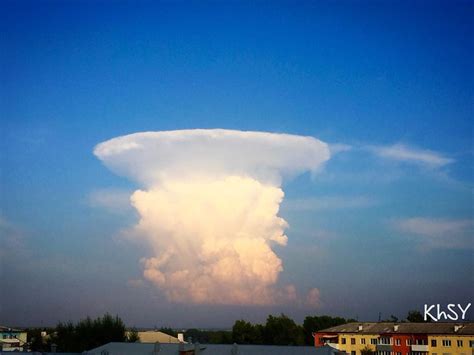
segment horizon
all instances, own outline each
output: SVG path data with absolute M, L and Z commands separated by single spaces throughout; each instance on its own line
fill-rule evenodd
M 232 326 L 228 327 L 173 327 L 165 325 L 163 326 L 159 326 L 143 327 L 135 325 L 125 325 L 127 331 L 134 330 L 139 331 L 155 331 L 164 332 L 163 330 L 169 329 L 177 332 L 195 329 L 202 331 L 225 331 L 232 332 Z M 368 323 L 384 323 L 391 324 L 414 323 L 426 324 L 426 321 L 416 322 L 411 322 L 405 319 L 399 319 L 398 321 L 380 320 L 382 321 L 373 320 L 361 321 L 350 319 L 345 319 L 348 321 L 344 324 L 355 323 L 361 324 Z M 468 318 L 467 319 L 457 320 L 448 320 L 433 322 L 430 323 L 434 324 L 456 324 L 473 323 L 474 319 Z M 55 328 L 58 324 L 54 324 L 49 326 L 45 325 L 41 326 L 32 325 L 26 326 L 9 326 L 9 328 L 15 329 L 32 329 Z M 74 321 L 70 320 L 60 321 L 62 324 L 69 322 L 76 323 L 81 320 L 86 319 L 88 316 L 82 318 Z M 310 316 L 327 316 L 335 318 L 340 316 L 334 315 L 326 315 L 307 315 Z M 254 325 L 259 324 L 265 324 L 265 321 L 262 322 L 250 323 Z M 302 325 L 304 322 L 294 322 L 298 325 Z M 237 319 L 234 321 L 242 320 L 247 321 L 244 319 Z M 338 326 L 333 326 L 325 329 L 333 328 Z M 116 316 L 121 317 L 118 315 L 111 315 Z

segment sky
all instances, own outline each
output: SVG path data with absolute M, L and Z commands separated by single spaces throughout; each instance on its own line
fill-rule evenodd
M 268 314 L 284 313 L 301 323 L 305 316 L 327 314 L 366 320 L 406 316 L 409 309 L 423 310 L 423 304 L 471 303 L 474 295 L 473 149 L 474 9 L 471 1 L 392 1 L 248 2 L 2 1 L 0 15 L 1 208 L 0 213 L 0 322 L 9 326 L 47 325 L 110 313 L 117 314 L 131 327 L 231 327 L 236 319 L 264 322 Z M 208 182 L 169 174 L 166 180 L 146 180 L 151 168 L 166 171 L 169 165 L 157 163 L 162 143 L 168 148 L 165 161 L 184 170 L 190 166 L 203 173 L 213 164 L 229 178 L 229 163 L 237 155 L 248 180 L 227 180 L 222 192 L 233 186 L 260 194 L 268 190 L 272 221 L 280 224 L 278 244 L 267 238 L 264 247 L 275 270 L 264 288 L 266 301 L 252 303 L 249 297 L 237 297 L 239 287 L 262 279 L 250 279 L 218 289 L 211 277 L 212 296 L 193 297 L 188 288 L 155 281 L 165 233 L 155 231 L 167 217 L 173 226 L 189 200 L 178 200 L 176 214 L 168 213 L 166 207 L 149 216 L 146 201 L 155 209 L 154 197 L 171 204 L 187 187 L 207 204 Z M 139 132 L 180 131 L 186 141 L 193 129 L 220 129 L 234 132 L 217 144 L 205 133 L 184 152 L 179 140 L 167 146 L 159 134 L 139 154 L 109 158 L 97 151 L 98 144 Z M 245 140 L 246 132 L 266 132 L 263 137 L 282 137 L 282 144 L 290 144 L 285 154 L 271 144 Z M 261 179 L 250 160 L 264 169 L 288 153 L 274 180 Z M 318 152 L 309 160 L 302 156 L 301 145 L 288 143 L 297 136 L 305 147 L 319 141 L 329 154 Z M 149 221 L 155 223 L 142 239 L 133 232 Z M 229 207 L 248 196 L 242 193 L 220 202 Z M 299 162 L 305 162 L 288 177 L 280 172 Z M 176 230 L 167 236 L 172 243 L 185 239 Z M 209 264 L 196 256 L 195 262 L 207 273 Z M 124 163 L 124 170 L 114 170 L 115 163 Z M 169 194 L 159 195 L 166 184 Z

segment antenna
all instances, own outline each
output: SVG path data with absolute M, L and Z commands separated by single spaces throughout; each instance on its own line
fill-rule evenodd
M 381 320 L 381 312 L 379 312 L 378 321 L 379 323 Z

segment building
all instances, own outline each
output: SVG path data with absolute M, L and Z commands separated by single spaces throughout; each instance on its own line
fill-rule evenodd
M 155 330 L 150 330 L 146 331 L 138 331 L 139 341 L 141 343 L 157 343 L 155 342 L 164 343 L 171 343 L 178 344 L 183 341 L 181 341 L 176 337 L 174 337 L 168 334 Z M 127 332 L 127 337 L 130 333 L 131 332 Z
M 180 344 L 125 343 L 112 342 L 83 353 L 83 355 L 125 355 L 129 354 L 138 355 L 338 355 L 342 353 L 330 346 L 325 346 L 317 348 L 310 346 L 286 346 L 264 345 L 248 345 L 226 344 Z
M 192 355 L 199 354 L 201 349 L 199 345 L 188 344 L 180 343 L 182 344 L 170 343 L 161 344 L 159 343 L 132 343 L 110 342 L 94 349 L 89 350 L 83 354 L 92 355 L 124 355 L 128 354 L 141 355 Z
M 474 355 L 474 323 L 395 323 L 381 322 L 379 323 L 350 323 L 322 330 L 313 334 L 316 348 L 327 345 L 351 355 L 361 355 L 364 349 L 379 355 Z
M 2 326 L 0 326 L 0 351 L 4 352 L 11 351 L 19 351 L 23 350 L 27 342 L 27 333 L 21 330 L 11 328 Z

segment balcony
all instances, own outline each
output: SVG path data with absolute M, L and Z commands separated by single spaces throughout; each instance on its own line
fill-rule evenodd
M 416 352 L 428 352 L 428 345 L 412 345 L 411 347 L 411 351 Z
M 391 352 L 393 351 L 393 346 L 388 344 L 377 344 L 376 347 L 376 351 L 380 351 Z

